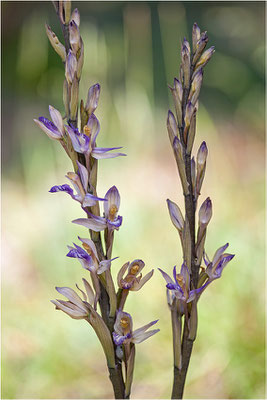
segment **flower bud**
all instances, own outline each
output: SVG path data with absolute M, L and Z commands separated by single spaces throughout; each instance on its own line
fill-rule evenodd
M 58 13 L 60 20 L 62 24 L 65 24 L 64 12 L 63 7 L 63 1 L 61 0 L 59 1 L 58 2 Z M 53 3 L 55 4 L 56 2 L 54 1 Z M 57 10 L 57 6 L 55 6 L 56 8 Z
M 204 52 L 197 63 L 195 68 L 196 70 L 200 67 L 202 67 L 203 68 L 208 62 L 215 51 L 215 47 L 213 46 L 212 46 Z
M 185 39 L 184 39 L 182 47 L 181 56 L 182 60 L 183 78 L 184 87 L 187 88 L 189 87 L 190 73 L 190 47 L 188 41 Z
M 47 35 L 50 42 L 52 46 L 56 52 L 61 58 L 64 63 L 66 58 L 66 53 L 64 45 L 61 43 L 55 34 L 51 29 L 49 25 L 45 24 L 46 32 Z
M 196 187 L 196 194 L 199 195 L 201 189 L 205 174 L 206 166 L 206 160 L 208 152 L 208 150 L 205 141 L 203 141 L 198 151 L 197 156 L 197 168 Z
M 193 25 L 192 34 L 192 41 L 193 49 L 193 53 L 195 53 L 198 40 L 200 39 L 200 29 L 197 24 L 198 23 L 194 23 Z
M 192 116 L 194 111 L 194 107 L 192 103 L 190 102 L 192 101 L 189 101 L 186 106 L 185 115 L 185 126 L 188 127 L 189 127 Z
M 89 88 L 85 109 L 88 113 L 90 115 L 94 112 L 98 105 L 99 98 L 100 92 L 100 85 L 97 83 Z
M 203 77 L 203 72 L 202 68 L 200 68 L 197 73 L 196 73 L 192 82 L 191 89 L 189 95 L 189 99 L 190 99 L 192 104 L 195 105 L 198 99 L 202 83 Z
M 207 146 L 205 141 L 203 141 L 199 148 L 197 155 L 197 163 L 199 168 L 205 164 L 207 158 L 208 152 Z
M 193 116 L 192 116 L 189 128 L 189 130 L 187 138 L 187 148 L 186 150 L 187 154 L 190 154 L 192 150 L 195 137 L 196 129 L 196 113 L 197 111 L 195 107 L 194 111 Z
M 79 29 L 75 22 L 76 21 L 71 20 L 69 26 L 69 36 L 71 47 L 75 54 L 76 54 L 78 50 L 80 47 L 80 34 Z
M 69 84 L 71 84 L 74 78 L 74 76 L 77 70 L 77 60 L 75 55 L 72 50 L 69 50 L 68 56 L 67 56 L 66 60 L 65 71 L 65 75 L 67 80 Z
M 191 171 L 192 183 L 193 193 L 195 193 L 196 183 L 196 166 L 194 157 L 192 157 L 191 162 Z
M 170 216 L 172 222 L 176 229 L 180 232 L 183 230 L 184 223 L 184 219 L 181 211 L 177 204 L 168 199 L 167 198 L 167 203 Z
M 65 0 L 63 1 L 63 5 L 65 20 L 65 24 L 68 24 L 70 20 L 71 12 L 71 0 Z
M 179 80 L 175 78 L 174 79 L 174 86 L 173 88 L 169 86 L 170 90 L 171 90 L 174 102 L 177 118 L 179 128 L 180 127 L 182 126 L 182 103 L 183 89 L 181 84 Z
M 202 225 L 207 226 L 212 216 L 212 203 L 209 197 L 203 202 L 203 203 L 200 208 L 199 213 L 199 225 Z
M 195 64 L 199 58 L 202 52 L 206 46 L 206 45 L 208 41 L 208 36 L 206 31 L 202 33 L 199 40 L 198 41 L 196 45 L 196 50 L 193 59 L 192 64 Z
M 76 24 L 78 28 L 80 25 L 80 14 L 77 8 L 75 9 L 74 9 L 71 15 L 71 20 L 73 20 Z
M 169 109 L 168 113 L 167 122 L 167 128 L 171 145 L 173 145 L 174 138 L 177 136 L 178 136 L 178 130 L 176 120 L 172 112 Z

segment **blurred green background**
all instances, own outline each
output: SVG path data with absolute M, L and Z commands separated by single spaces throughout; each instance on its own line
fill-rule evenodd
M 203 185 L 202 202 L 208 196 L 212 197 L 214 214 L 208 229 L 207 252 L 211 257 L 217 248 L 229 241 L 229 251 L 237 255 L 222 275 L 204 294 L 199 304 L 199 328 L 188 376 L 185 394 L 186 398 L 263 398 L 265 373 L 264 352 L 264 169 L 264 115 L 265 107 L 264 88 L 265 54 L 264 31 L 265 3 L 260 2 L 90 2 L 74 2 L 81 12 L 81 33 L 85 46 L 85 61 L 80 93 L 85 99 L 89 86 L 97 82 L 101 83 L 101 98 L 96 114 L 101 123 L 100 146 L 123 146 L 128 157 L 100 161 L 99 192 L 101 196 L 114 184 L 119 188 L 122 200 L 120 213 L 124 219 L 122 227 L 116 235 L 114 255 L 121 257 L 113 263 L 114 277 L 123 262 L 139 257 L 145 261 L 147 270 L 160 267 L 170 273 L 174 265 L 181 265 L 181 251 L 178 236 L 169 219 L 166 203 L 167 197 L 183 206 L 182 193 L 166 130 L 167 109 L 173 108 L 167 86 L 178 73 L 180 43 L 185 35 L 191 40 L 191 25 L 196 21 L 202 29 L 208 31 L 211 45 L 215 45 L 216 52 L 205 70 L 199 110 L 194 153 L 205 139 L 209 149 L 206 178 Z M 62 111 L 63 65 L 46 38 L 44 23 L 48 23 L 61 39 L 61 34 L 52 4 L 48 2 L 6 2 L 1 2 L 2 10 L 2 228 L 3 255 L 2 284 L 2 398 L 112 398 L 112 389 L 108 379 L 104 356 L 93 331 L 84 321 L 76 321 L 55 310 L 49 300 L 56 297 L 55 286 L 75 286 L 86 273 L 75 260 L 66 258 L 67 245 L 86 233 L 84 228 L 71 224 L 70 220 L 83 216 L 79 205 L 63 194 L 51 195 L 48 191 L 53 185 L 66 183 L 65 173 L 71 170 L 71 165 L 61 148 L 34 125 L 33 118 L 48 114 L 49 103 Z M 158 317 L 161 332 L 138 346 L 132 398 L 169 398 L 172 378 L 172 353 L 170 315 L 166 303 L 164 281 L 156 269 L 154 276 L 140 292 L 131 293 L 125 309 L 133 314 L 135 328 Z

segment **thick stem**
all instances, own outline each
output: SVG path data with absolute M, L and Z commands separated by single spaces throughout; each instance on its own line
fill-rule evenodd
M 115 399 L 124 399 L 125 397 L 125 388 L 122 373 L 122 369 L 121 364 L 122 363 L 118 362 L 115 368 L 109 368 L 109 377 L 112 384 L 114 393 Z
M 182 344 L 182 367 L 180 371 L 175 365 L 174 368 L 174 376 L 172 394 L 172 399 L 182 399 L 183 397 L 184 387 L 188 368 L 192 351 L 193 345 L 193 341 L 189 339 L 188 338 L 189 333 L 187 325 L 185 322 L 184 326 L 184 330 Z

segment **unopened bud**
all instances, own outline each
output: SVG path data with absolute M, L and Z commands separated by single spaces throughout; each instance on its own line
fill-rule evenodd
M 188 88 L 189 86 L 190 74 L 190 49 L 188 41 L 185 39 L 184 39 L 182 47 L 181 56 L 182 61 L 183 77 L 183 83 L 185 88 Z
M 89 88 L 85 109 L 88 113 L 90 115 L 94 112 L 98 105 L 99 98 L 100 92 L 100 85 L 97 83 Z
M 77 8 L 75 9 L 74 9 L 71 15 L 71 20 L 73 20 L 79 28 L 80 24 L 80 14 Z
M 198 40 L 200 39 L 200 29 L 197 24 L 198 23 L 194 23 L 193 25 L 192 34 L 192 41 L 193 49 L 193 53 L 195 53 L 197 45 Z
M 193 192 L 195 195 L 196 181 L 196 166 L 194 157 L 192 157 L 191 162 L 191 172 L 192 184 Z
M 64 45 L 60 42 L 58 38 L 55 34 L 51 29 L 49 25 L 45 24 L 46 32 L 47 35 L 50 42 L 52 46 L 56 52 L 61 58 L 64 63 L 66 58 L 66 53 Z
M 202 68 L 200 68 L 197 73 L 196 73 L 192 82 L 192 83 L 189 95 L 189 99 L 190 99 L 192 104 L 195 105 L 198 99 L 202 83 L 203 79 L 203 72 Z
M 177 204 L 168 199 L 167 198 L 167 203 L 170 216 L 171 220 L 173 224 L 180 233 L 183 229 L 184 225 L 184 219 L 181 211 Z
M 179 128 L 180 127 L 182 126 L 182 103 L 183 89 L 181 84 L 179 80 L 175 78 L 174 79 L 174 86 L 173 88 L 169 86 L 170 90 L 171 90 L 174 102 L 177 118 Z
M 70 20 L 71 12 L 71 0 L 64 0 L 63 4 L 65 20 L 65 24 L 68 24 Z
M 212 56 L 215 51 L 215 47 L 213 46 L 212 46 L 204 52 L 197 63 L 195 68 L 196 70 L 200 67 L 202 67 L 203 68 L 208 62 Z
M 71 20 L 69 26 L 69 35 L 71 47 L 75 54 L 76 54 L 80 47 L 80 34 L 79 29 L 75 22 L 76 21 Z
M 187 154 L 190 154 L 192 150 L 195 137 L 196 129 L 196 107 L 194 110 L 193 116 L 192 116 L 189 128 L 189 131 L 187 137 L 187 148 L 186 150 Z
M 194 54 L 192 63 L 195 64 L 201 55 L 204 49 L 205 48 L 208 41 L 208 36 L 206 31 L 202 33 L 199 40 L 198 41 L 196 45 L 196 49 L 195 54 Z
M 197 154 L 197 161 L 198 167 L 202 167 L 205 163 L 207 158 L 208 152 L 208 151 L 205 140 L 204 142 L 203 140 L 202 144 L 201 144 Z
M 176 120 L 172 112 L 169 109 L 168 113 L 167 122 L 167 128 L 171 145 L 173 145 L 174 139 L 177 135 L 178 137 L 178 130 Z
M 75 55 L 72 50 L 69 50 L 69 51 L 68 55 L 66 59 L 65 70 L 65 75 L 67 80 L 69 84 L 71 84 L 74 78 L 75 74 L 77 70 L 77 60 Z
M 190 51 L 191 52 L 189 43 L 185 37 L 183 41 L 183 47 L 184 45 L 187 49 L 188 54 L 190 55 Z
M 186 106 L 185 115 L 185 127 L 188 128 L 190 124 L 192 116 L 194 111 L 194 107 L 192 103 L 190 102 L 192 101 L 189 101 Z
M 60 20 L 62 24 L 65 24 L 64 12 L 63 7 L 63 1 L 60 0 L 58 3 L 58 11 Z
M 207 226 L 212 216 L 212 203 L 209 197 L 203 202 L 203 203 L 200 208 L 199 213 L 199 225 L 202 225 Z

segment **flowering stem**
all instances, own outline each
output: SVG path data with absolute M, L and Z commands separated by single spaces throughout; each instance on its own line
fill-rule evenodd
M 110 379 L 113 387 L 114 395 L 116 399 L 124 399 L 125 395 L 125 386 L 122 372 L 121 361 L 116 356 L 116 347 L 114 343 L 115 368 L 108 366 Z M 99 303 L 102 317 L 110 332 L 111 336 L 114 329 L 115 318 L 114 311 L 112 316 L 110 316 L 110 300 L 106 289 L 101 281 L 99 281 L 100 287 L 100 292 Z M 61 4 L 57 1 L 52 1 L 59 19 L 64 39 L 66 54 L 66 56 L 71 48 L 70 41 L 70 36 L 69 23 L 65 23 Z M 104 260 L 108 258 L 104 253 L 103 246 L 100 233 L 90 230 L 90 236 L 96 247 L 99 260 Z M 96 189 L 97 181 L 97 160 L 94 160 L 94 165 L 95 171 L 93 187 L 87 191 L 97 197 Z M 89 164 L 90 160 L 85 158 L 84 154 L 78 153 L 78 160 L 82 165 L 86 165 L 87 170 L 89 170 L 91 166 Z M 71 117 L 69 111 L 66 111 L 67 115 L 68 123 L 77 129 L 77 111 L 75 118 Z M 100 215 L 98 204 L 96 209 L 95 207 L 90 211 L 95 215 Z M 109 250 L 107 255 L 111 255 L 113 240 L 109 239 Z M 70 88 L 68 88 L 68 102 L 70 102 Z M 74 170 L 76 167 L 74 163 Z
M 184 193 L 185 213 L 185 220 L 187 220 L 189 225 L 191 248 L 191 269 L 190 273 L 191 277 L 190 281 L 191 281 L 193 285 L 192 289 L 197 287 L 199 268 L 196 264 L 195 237 L 195 221 L 196 203 L 193 190 L 191 164 L 191 151 L 187 153 L 187 147 L 184 135 L 185 127 L 185 119 L 186 107 L 192 82 L 193 67 L 191 64 L 189 82 L 188 88 L 184 87 L 183 92 L 182 105 L 182 125 L 179 129 L 179 134 L 181 142 L 183 146 L 183 158 L 188 186 L 189 194 Z M 187 372 L 191 356 L 194 341 L 189 339 L 188 318 L 184 318 L 184 325 L 182 342 L 181 347 L 182 365 L 180 370 L 174 362 L 174 374 L 172 394 L 172 399 L 182 399 Z M 173 337 L 174 343 L 176 342 L 175 337 L 177 334 L 176 320 L 178 317 L 172 317 Z M 180 350 L 177 349 L 174 354 Z

